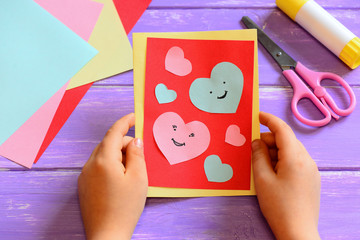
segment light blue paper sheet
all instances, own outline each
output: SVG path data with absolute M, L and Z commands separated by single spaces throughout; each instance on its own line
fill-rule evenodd
M 8 138 L 50 98 L 54 94 L 68 81 L 90 60 L 97 54 L 97 50 L 92 47 L 68 28 L 31 0 L 1 0 L 0 3 L 0 145 Z

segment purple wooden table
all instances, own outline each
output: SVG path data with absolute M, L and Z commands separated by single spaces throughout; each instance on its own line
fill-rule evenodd
M 132 71 L 97 83 L 93 86 L 40 160 L 32 170 L 26 170 L 0 157 L 0 239 L 85 239 L 77 197 L 77 178 L 83 165 L 96 145 L 100 141 L 107 130 L 117 119 L 133 111 L 133 82 Z M 322 182 L 321 205 L 319 226 L 320 234 L 323 239 L 360 239 L 360 150 L 360 114 L 359 107 L 348 117 L 319 129 L 305 127 L 298 122 L 291 113 L 289 104 L 292 94 L 292 90 L 276 64 L 261 46 L 259 49 L 260 99 L 260 109 L 274 114 L 285 120 L 294 130 L 298 138 L 302 141 L 321 170 Z M 316 71 L 330 71 L 339 74 L 351 84 L 359 101 L 360 98 L 360 68 L 352 71 L 305 31 L 277 9 L 273 0 L 154 0 L 132 32 L 194 31 L 239 29 L 239 21 L 245 14 L 254 19 L 267 33 L 296 59 Z M 147 200 L 146 207 L 133 236 L 134 239 L 274 239 L 272 234 L 260 211 L 256 197 L 211 197 L 183 199 L 152 198 Z M 318 0 L 319 3 L 357 35 L 360 36 L 360 0 Z M 336 86 L 328 87 L 344 106 L 347 102 L 345 94 Z M 311 115 L 310 105 L 305 103 L 302 109 Z

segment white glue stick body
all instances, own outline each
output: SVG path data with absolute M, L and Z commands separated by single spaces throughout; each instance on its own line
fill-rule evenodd
M 299 24 L 310 33 L 344 62 L 351 68 L 354 69 L 360 65 L 360 39 L 349 30 L 313 0 L 276 0 L 276 5 L 291 18 Z

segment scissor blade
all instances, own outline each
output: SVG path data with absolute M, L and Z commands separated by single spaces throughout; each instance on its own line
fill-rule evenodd
M 247 28 L 252 29 L 257 29 L 257 32 L 258 40 L 271 55 L 278 64 L 283 71 L 286 70 L 292 69 L 296 67 L 296 61 L 292 58 L 281 48 L 268 36 L 266 35 L 262 29 L 252 21 L 249 17 L 245 16 L 240 20 L 244 23 Z

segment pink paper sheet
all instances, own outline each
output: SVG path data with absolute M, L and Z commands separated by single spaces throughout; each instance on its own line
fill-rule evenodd
M 65 92 L 67 84 L 66 84 L 54 95 L 30 118 L 9 138 L 0 146 L 0 155 L 1 155 L 21 165 L 29 168 L 31 167 L 47 131 L 58 105 L 62 98 Z
M 12 161 L 28 168 L 31 168 L 50 125 L 52 120 L 66 89 L 67 83 L 51 98 L 8 139 L 0 147 L 0 155 Z M 87 0 L 36 0 L 34 1 L 66 25 L 85 40 L 88 40 L 100 14 L 103 7 L 103 4 Z
M 90 0 L 33 0 L 46 10 L 68 27 L 85 40 L 87 41 L 89 38 L 97 21 L 103 7 L 103 3 L 94 2 Z

